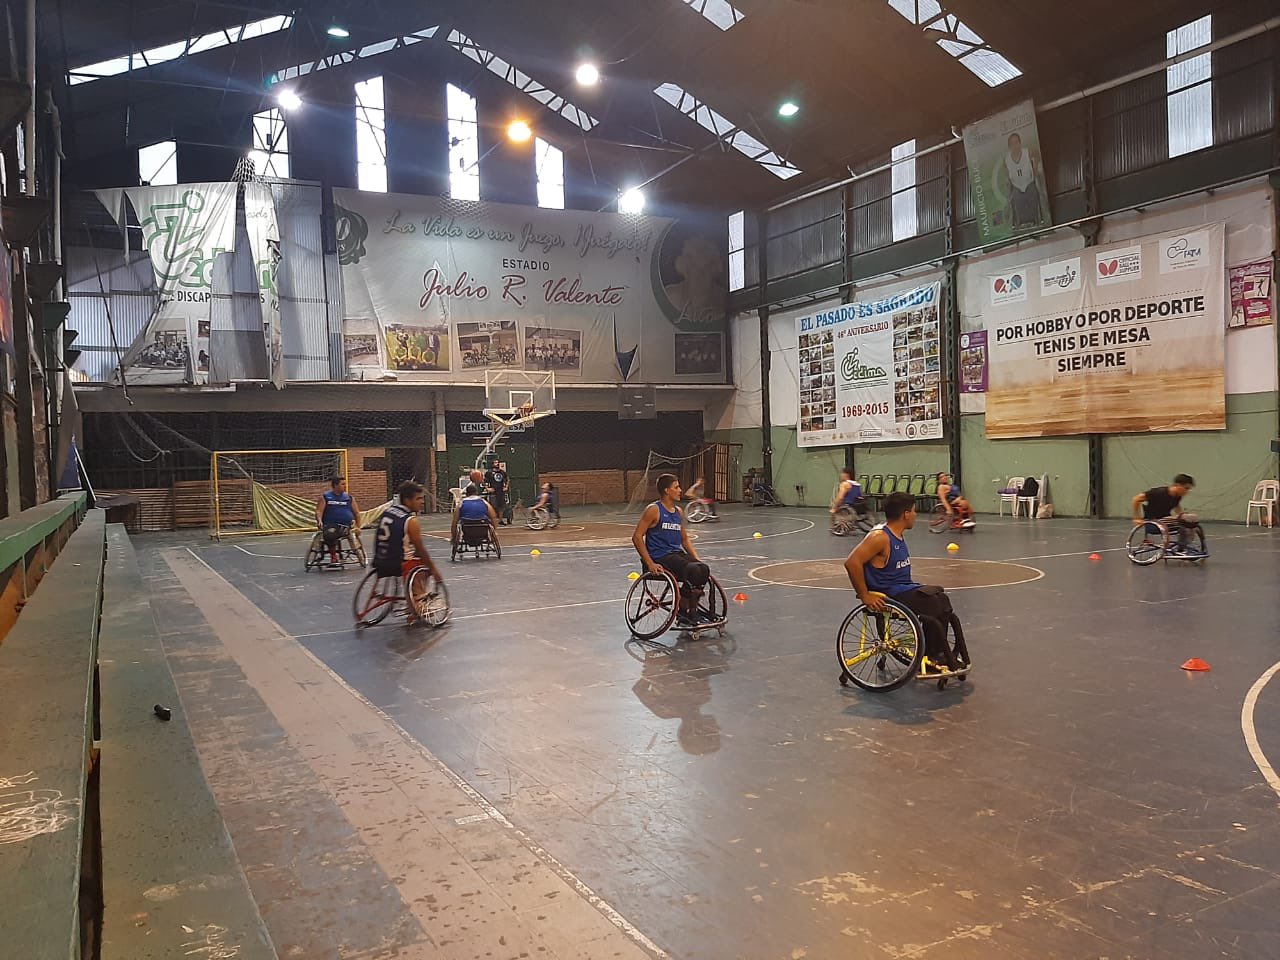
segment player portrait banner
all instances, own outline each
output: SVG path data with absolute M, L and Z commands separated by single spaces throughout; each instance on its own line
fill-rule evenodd
M 1225 429 L 1224 347 L 1226 291 L 1223 224 L 1217 223 L 1085 249 L 1068 257 L 1039 261 L 986 278 L 989 380 L 986 404 L 986 433 L 993 438 Z
M 98 197 L 120 226 L 126 222 L 121 193 L 127 196 L 137 216 L 144 245 L 149 254 L 156 285 L 156 306 L 148 324 L 125 353 L 121 364 L 130 385 L 205 383 L 208 379 L 208 363 L 200 370 L 196 345 L 202 320 L 207 332 L 217 259 L 234 251 L 237 183 L 197 183 L 100 191 Z
M 727 262 L 724 246 L 699 227 L 664 218 L 542 209 L 514 205 L 335 189 L 335 229 L 344 290 L 344 349 L 349 358 L 348 376 L 358 379 L 376 378 L 375 363 L 410 379 L 472 382 L 485 368 L 508 367 L 555 371 L 558 376 L 592 382 L 655 381 L 724 382 L 723 352 L 701 351 L 697 365 L 678 359 L 677 334 L 723 337 L 726 328 Z
M 941 393 L 940 284 L 935 282 L 878 299 L 858 300 L 797 319 L 799 410 L 797 440 L 800 447 L 941 438 L 942 434 Z
M 960 338 L 960 382 L 959 387 L 961 393 L 986 393 L 988 383 L 988 364 L 987 331 L 981 330 L 962 334 Z
M 1034 103 L 1028 100 L 1000 113 L 966 126 L 963 131 L 963 142 L 981 241 L 986 244 L 1002 241 L 1022 233 L 1052 225 L 1051 212 L 1039 141 Z

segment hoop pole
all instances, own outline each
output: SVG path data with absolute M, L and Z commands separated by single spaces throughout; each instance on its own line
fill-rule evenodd
M 213 483 L 212 487 L 214 506 L 214 538 L 220 540 L 221 536 L 220 511 L 219 478 L 217 460 L 217 452 L 211 453 L 211 475 Z
M 508 431 L 511 425 L 499 420 L 494 420 L 495 428 L 479 455 L 477 457 L 474 464 L 473 469 L 480 469 L 481 465 L 496 446 L 500 440 Z

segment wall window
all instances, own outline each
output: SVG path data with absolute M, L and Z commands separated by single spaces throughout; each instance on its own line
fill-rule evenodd
M 892 237 L 895 242 L 916 236 L 918 231 L 916 176 L 916 141 L 912 139 L 894 147 L 891 152 L 892 226 Z
M 289 163 L 289 152 L 285 114 L 277 107 L 253 115 L 253 145 L 249 158 L 254 161 L 256 175 L 278 178 L 288 178 L 290 174 Z
M 565 205 L 564 188 L 565 181 L 563 151 L 541 138 L 535 138 L 535 159 L 538 205 L 545 208 L 563 209 Z
M 156 186 L 177 184 L 176 141 L 168 140 L 142 147 L 138 151 L 139 182 Z
M 745 215 L 743 210 L 728 215 L 728 275 L 730 292 L 743 289 L 745 285 Z
M 1166 71 L 1169 156 L 1176 157 L 1213 145 L 1212 64 L 1212 54 L 1207 52 L 1168 67 Z M 1167 56 L 1171 58 L 1207 45 L 1212 41 L 1212 15 L 1208 15 L 1167 33 Z
M 450 196 L 455 199 L 475 201 L 480 200 L 480 181 L 478 139 L 478 123 L 476 99 L 452 84 L 447 84 L 447 105 L 450 175 Z
M 355 85 L 356 120 L 357 175 L 358 189 L 376 192 L 387 192 L 385 113 L 384 84 L 380 75 Z

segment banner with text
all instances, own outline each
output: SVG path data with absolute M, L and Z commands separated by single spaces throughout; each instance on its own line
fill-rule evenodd
M 879 299 L 859 300 L 797 319 L 799 383 L 798 445 L 802 447 L 941 438 L 942 434 L 940 355 L 940 284 L 935 282 Z
M 986 408 L 986 435 L 996 438 L 1106 433 L 1225 429 L 1224 375 L 1225 277 L 1223 223 L 1088 248 L 1069 257 L 1037 262 L 987 278 L 990 369 Z
M 567 379 L 591 382 L 659 381 L 724 382 L 723 341 L 727 292 L 726 257 L 722 244 L 684 223 L 663 218 L 569 211 L 340 189 L 334 191 L 336 227 L 345 298 L 344 345 L 351 377 L 375 378 L 384 370 L 422 380 L 475 380 L 484 368 L 510 366 L 553 371 Z

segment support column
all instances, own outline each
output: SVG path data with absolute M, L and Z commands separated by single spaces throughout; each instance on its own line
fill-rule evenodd
M 34 398 L 31 373 L 31 318 L 24 263 L 23 269 L 15 273 L 12 287 L 16 410 L 18 470 L 21 510 L 29 509 L 37 504 L 36 467 L 34 424 Z
M 1091 507 L 1090 516 L 1096 519 L 1105 518 L 1103 436 L 1098 434 L 1089 434 L 1088 439 L 1088 466 L 1089 500 Z
M 769 346 L 768 258 L 767 254 L 768 240 L 768 211 L 760 212 L 757 249 L 760 298 L 759 321 L 760 342 L 762 465 L 765 482 L 772 487 L 774 480 L 773 473 L 771 439 L 772 429 L 770 405 L 770 386 L 771 356 Z
M 946 396 L 945 404 L 944 431 L 948 448 L 948 471 L 957 482 L 962 483 L 961 417 L 960 413 L 959 360 L 960 318 L 958 304 L 957 278 L 958 270 L 956 262 L 950 259 L 945 267 L 942 287 L 943 309 L 943 369 L 948 372 L 944 380 Z

